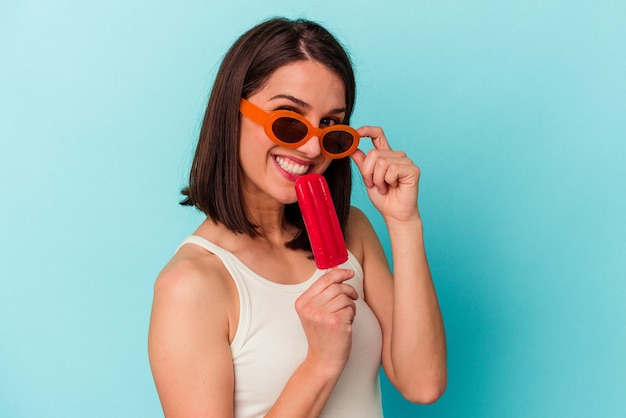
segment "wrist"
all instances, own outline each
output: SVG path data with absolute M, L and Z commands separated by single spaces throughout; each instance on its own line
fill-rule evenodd
M 301 367 L 305 373 L 309 375 L 317 381 L 325 382 L 334 386 L 334 385 L 341 375 L 346 364 L 341 364 L 337 361 L 331 362 L 318 361 L 307 357 L 301 365 Z
M 397 229 L 401 231 L 407 228 L 422 228 L 422 219 L 416 207 L 414 212 L 405 214 L 402 216 L 383 216 L 383 218 L 387 227 L 390 231 L 393 229 Z

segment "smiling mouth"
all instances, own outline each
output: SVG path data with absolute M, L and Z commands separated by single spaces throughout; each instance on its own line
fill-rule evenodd
M 280 167 L 284 170 L 292 174 L 300 175 L 306 173 L 309 169 L 310 165 L 305 165 L 297 164 L 292 161 L 283 158 L 279 156 L 275 156 L 275 160 Z

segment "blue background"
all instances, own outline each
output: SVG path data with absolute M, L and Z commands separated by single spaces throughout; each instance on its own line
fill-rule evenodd
M 241 32 L 270 16 L 307 17 L 322 22 L 348 46 L 357 69 L 358 97 L 354 125 L 383 125 L 394 148 L 405 150 L 422 169 L 420 205 L 426 228 L 427 249 L 444 316 L 449 346 L 449 387 L 441 400 L 432 406 L 409 405 L 384 381 L 385 410 L 388 417 L 625 417 L 626 371 L 626 238 L 626 4 L 622 1 L 391 1 L 183 1 L 109 0 L 105 2 L 3 0 L 0 11 L 0 417 L 153 417 L 162 415 L 148 365 L 146 342 L 154 279 L 181 240 L 202 220 L 198 212 L 178 206 L 211 83 L 223 54 Z M 384 226 L 357 184 L 353 201 L 368 213 L 384 240 Z

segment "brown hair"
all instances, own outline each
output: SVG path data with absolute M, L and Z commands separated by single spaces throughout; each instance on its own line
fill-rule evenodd
M 189 178 L 189 185 L 182 192 L 186 197 L 180 204 L 196 207 L 215 222 L 219 222 L 235 233 L 243 233 L 253 237 L 260 235 L 257 227 L 248 217 L 240 186 L 239 147 L 240 123 L 239 102 L 241 97 L 248 98 L 263 86 L 276 69 L 296 61 L 311 60 L 322 63 L 339 76 L 345 86 L 346 116 L 343 122 L 348 125 L 355 101 L 355 83 L 353 69 L 348 55 L 337 39 L 319 24 L 306 20 L 289 20 L 282 18 L 275 18 L 264 22 L 245 33 L 234 43 L 224 58 L 217 75 L 206 110 Z M 350 159 L 345 158 L 332 161 L 324 175 L 328 183 L 342 229 L 345 229 L 349 210 L 352 181 Z M 298 203 L 285 205 L 285 220 L 298 228 L 299 232 L 287 247 L 298 249 L 310 249 Z

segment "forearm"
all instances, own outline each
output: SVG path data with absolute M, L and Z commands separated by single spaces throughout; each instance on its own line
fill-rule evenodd
M 291 377 L 274 405 L 266 415 L 266 418 L 279 417 L 307 418 L 319 417 L 327 402 L 339 378 L 340 374 L 334 373 L 326 373 L 322 370 L 309 362 L 305 361 L 298 368 Z
M 390 353 L 394 372 L 400 386 L 410 387 L 409 391 L 414 391 L 428 394 L 432 391 L 441 393 L 446 383 L 446 346 L 443 322 L 424 247 L 422 222 L 418 214 L 409 221 L 400 222 L 393 220 L 386 220 L 392 247 L 392 254 L 394 270 L 394 285 L 391 345 Z

